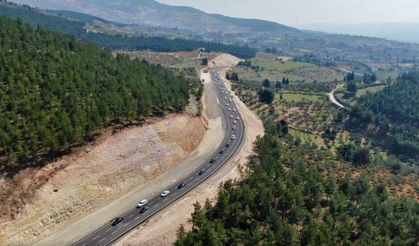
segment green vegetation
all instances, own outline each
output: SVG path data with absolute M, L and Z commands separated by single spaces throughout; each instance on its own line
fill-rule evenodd
M 369 150 L 366 148 L 357 146 L 351 143 L 347 143 L 340 146 L 337 148 L 338 157 L 347 162 L 351 162 L 354 166 L 364 166 L 370 164 L 371 162 Z
M 304 82 L 311 83 L 316 81 L 329 82 L 341 79 L 342 77 L 341 73 L 329 68 L 323 67 L 310 63 L 302 62 L 298 62 L 291 60 L 287 60 L 285 61 L 276 59 L 272 56 L 260 55 L 256 57 L 240 63 L 236 71 L 240 74 L 243 80 L 248 81 L 257 81 L 261 82 L 266 79 L 273 81 L 280 81 L 284 78 L 288 78 L 292 82 Z
M 261 90 L 258 93 L 260 100 L 262 103 L 271 104 L 273 102 L 274 98 L 274 94 L 271 90 L 265 89 Z
M 414 73 L 403 75 L 400 80 L 376 93 L 359 98 L 356 105 L 351 113 L 351 119 L 348 123 L 348 128 L 375 129 L 367 131 L 374 139 L 392 153 L 398 156 L 404 160 L 418 164 L 419 156 L 419 84 L 419 75 Z
M 244 180 L 236 184 L 231 181 L 226 182 L 219 192 L 217 201 L 214 207 L 208 200 L 205 205 L 195 204 L 195 210 L 192 215 L 192 230 L 186 233 L 182 226 L 178 234 L 178 240 L 175 245 L 340 245 L 418 245 L 417 231 L 419 224 L 419 204 L 412 199 L 388 197 L 384 183 L 372 185 L 368 176 L 353 177 L 349 174 L 341 175 L 330 168 L 330 152 L 319 149 L 311 143 L 302 143 L 300 139 L 285 135 L 275 123 L 268 123 L 266 135 L 256 142 L 255 155 L 250 158 L 247 168 L 243 172 Z
M 83 40 L 94 43 L 102 47 L 111 49 L 128 50 L 148 50 L 168 52 L 181 51 L 192 51 L 201 48 L 205 48 L 208 52 L 213 51 L 226 52 L 242 58 L 250 58 L 256 56 L 256 50 L 250 48 L 245 46 L 241 46 L 227 45 L 218 43 L 181 39 L 171 39 L 159 37 L 140 37 L 124 35 L 110 35 L 99 33 L 89 33 L 85 31 L 86 22 L 69 20 L 51 13 L 42 12 L 32 8 L 11 3 L 0 2 L 0 15 L 15 19 L 19 19 L 35 28 L 39 26 L 46 29 L 72 35 Z M 91 17 L 95 20 L 100 18 Z
M 310 103 L 319 102 L 323 100 L 324 98 L 324 96 L 320 95 L 300 94 L 294 93 L 289 93 L 283 92 L 285 93 L 279 93 L 281 94 L 276 97 L 280 100 L 284 100 L 285 102 L 292 103 L 292 102 L 297 103 Z
M 90 139 L 102 128 L 112 125 L 136 122 L 153 114 L 161 115 L 166 111 L 181 111 L 188 103 L 190 93 L 200 91 L 192 82 L 163 69 L 138 60 L 132 61 L 126 56 L 118 55 L 114 58 L 112 54 L 90 44 L 62 35 L 40 29 L 35 30 L 19 21 L 13 21 L 0 16 L 0 152 L 1 170 L 15 171 L 41 162 L 46 158 L 53 158 L 62 153 L 66 153 L 71 147 Z
M 364 88 L 361 88 L 357 90 L 356 95 L 357 98 L 367 95 L 368 93 L 370 94 L 374 94 L 383 90 L 386 86 L 387 85 L 381 85 L 377 86 L 372 86 Z

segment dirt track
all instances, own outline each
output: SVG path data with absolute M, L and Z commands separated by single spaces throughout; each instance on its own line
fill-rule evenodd
M 248 156 L 252 153 L 253 143 L 258 135 L 263 136 L 264 130 L 262 123 L 258 117 L 252 112 L 236 97 L 234 99 L 245 122 L 245 142 L 240 151 L 240 153 L 214 176 L 191 192 L 182 199 L 153 217 L 147 224 L 132 232 L 117 243 L 118 246 L 137 245 L 171 245 L 176 239 L 176 234 L 181 224 L 188 228 L 190 227 L 188 220 L 193 210 L 193 204 L 198 200 L 202 205 L 208 199 L 215 201 L 219 185 L 229 179 L 238 179 L 240 175 L 238 167 L 246 163 Z M 210 66 L 223 66 L 227 68 L 222 71 L 224 79 L 227 69 L 238 62 L 237 58 L 227 55 L 221 55 L 210 62 Z M 229 89 L 231 84 L 226 80 Z

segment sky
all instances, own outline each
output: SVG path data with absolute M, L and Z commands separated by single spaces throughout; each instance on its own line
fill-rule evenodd
M 348 24 L 371 22 L 398 22 L 419 23 L 419 0 L 158 0 L 159 2 L 171 5 L 191 6 L 210 13 L 216 13 L 236 17 L 255 18 L 269 20 L 284 24 L 300 27 L 321 23 Z

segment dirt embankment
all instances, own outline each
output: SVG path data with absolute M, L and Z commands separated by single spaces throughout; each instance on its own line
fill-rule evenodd
M 31 245 L 36 241 L 56 231 L 61 230 L 76 220 L 106 205 L 178 164 L 193 153 L 203 138 L 206 122 L 200 117 L 194 117 L 186 115 L 172 115 L 156 123 L 140 127 L 132 127 L 113 134 L 110 130 L 104 133 L 102 137 L 95 142 L 42 168 L 23 171 L 11 179 L 0 179 L 0 245 Z
M 230 179 L 236 180 L 240 177 L 239 166 L 246 164 L 248 156 L 252 154 L 253 148 L 253 144 L 258 136 L 264 136 L 264 129 L 261 120 L 238 99 L 235 95 L 234 100 L 238 107 L 239 112 L 242 114 L 245 125 L 245 141 L 238 154 L 215 175 L 199 186 L 173 205 L 167 208 L 152 218 L 148 223 L 141 226 L 137 229 L 133 231 L 117 243 L 118 246 L 151 245 L 171 245 L 175 242 L 177 231 L 182 223 L 187 230 L 191 227 L 188 221 L 193 210 L 193 204 L 197 201 L 204 204 L 207 198 L 214 202 L 216 198 L 220 184 Z M 221 66 L 225 67 L 221 73 L 224 79 L 226 71 L 232 66 L 238 63 L 239 59 L 230 55 L 222 54 L 209 63 L 210 67 L 214 67 Z M 226 80 L 227 88 L 231 88 L 230 83 Z

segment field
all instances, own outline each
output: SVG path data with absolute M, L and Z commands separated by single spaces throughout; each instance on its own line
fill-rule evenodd
M 296 62 L 292 60 L 274 57 L 273 56 L 263 55 L 259 54 L 257 57 L 250 59 L 251 66 L 240 66 L 234 69 L 234 71 L 240 74 L 240 78 L 247 81 L 260 81 L 267 79 L 274 81 L 282 80 L 284 78 L 288 78 L 292 84 L 292 82 L 312 82 L 316 81 L 321 82 L 328 82 L 343 79 L 343 74 L 332 69 L 318 66 L 314 64 L 302 62 Z
M 311 103 L 323 101 L 324 97 L 320 95 L 310 95 L 294 93 L 283 93 L 280 95 L 276 95 L 276 100 L 282 101 L 280 100 L 290 103 Z
M 382 86 L 375 86 L 366 88 L 358 89 L 357 94 L 356 92 L 356 97 L 358 98 L 367 94 L 367 93 L 371 93 L 372 94 L 376 93 L 382 90 L 387 86 L 384 85 L 380 85 Z
M 335 95 L 337 99 L 346 103 L 352 106 L 353 106 L 356 104 L 356 100 L 361 97 L 367 95 L 367 93 L 369 93 L 373 94 L 378 92 L 382 90 L 387 86 L 385 85 L 381 85 L 379 86 L 375 86 L 364 88 L 358 89 L 355 97 L 353 98 L 349 98 L 349 99 L 344 97 L 344 92 L 340 91 L 336 93 L 335 94 Z

